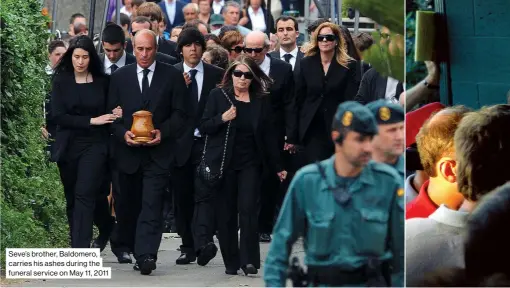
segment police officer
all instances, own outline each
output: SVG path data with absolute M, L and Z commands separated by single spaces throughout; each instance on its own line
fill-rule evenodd
M 405 113 L 403 107 L 397 104 L 382 99 L 368 103 L 366 106 L 374 115 L 378 124 L 378 133 L 373 140 L 373 160 L 381 163 L 385 163 L 395 168 L 401 177 L 403 184 L 405 177 L 405 165 L 403 153 L 404 151 L 404 138 L 405 134 L 404 129 L 404 123 Z
M 378 130 L 376 121 L 369 109 L 356 102 L 349 101 L 340 104 L 333 120 L 332 138 L 335 144 L 335 154 L 330 158 L 317 163 L 308 165 L 298 171 L 291 183 L 273 233 L 273 238 L 265 265 L 264 278 L 267 287 L 285 287 L 289 256 L 292 245 L 301 235 L 304 239 L 305 246 L 308 286 L 403 286 L 404 252 L 403 241 L 395 238 L 403 236 L 404 202 L 402 184 L 396 171 L 388 165 L 371 161 L 372 139 Z

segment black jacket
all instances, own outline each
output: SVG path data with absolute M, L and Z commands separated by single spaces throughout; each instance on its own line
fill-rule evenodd
M 294 73 L 294 80 L 299 79 L 300 65 L 301 60 L 304 58 L 304 53 L 299 50 L 299 47 L 297 55 L 296 60 L 293 71 Z M 270 52 L 269 55 L 274 58 L 282 60 L 281 59 L 280 51 L 278 50 L 276 50 L 276 51 Z
M 186 107 L 185 108 L 186 86 L 182 74 L 175 68 L 166 64 L 156 61 L 155 69 L 148 93 L 150 97 L 148 107 L 144 107 L 141 91 L 137 77 L 137 64 L 132 64 L 121 68 L 111 75 L 108 105 L 110 111 L 119 105 L 123 110 L 123 117 L 111 125 L 112 133 L 115 138 L 115 161 L 118 168 L 125 173 L 130 174 L 136 172 L 141 162 L 141 157 L 145 156 L 141 149 L 148 150 L 152 160 L 164 169 L 169 169 L 174 156 L 173 157 L 175 142 L 181 132 L 187 120 Z M 144 109 L 150 111 L 155 129 L 160 129 L 162 139 L 159 145 L 151 147 L 130 147 L 125 143 L 124 136 L 127 131 L 131 129 L 133 118 L 133 113 Z
M 203 135 L 207 134 L 209 138 L 206 150 L 206 158 L 207 162 L 211 167 L 212 171 L 219 171 L 223 154 L 225 135 L 228 126 L 227 123 L 222 121 L 222 114 L 229 109 L 231 105 L 224 95 L 220 88 L 215 88 L 211 92 L 205 108 L 200 127 L 200 131 Z M 280 153 L 274 128 L 273 113 L 269 97 L 265 96 L 261 98 L 250 96 L 250 100 L 252 105 L 252 121 L 255 132 L 255 140 L 259 157 L 276 173 L 283 170 L 281 162 Z M 227 149 L 224 169 L 228 169 L 233 153 L 233 145 L 236 135 L 236 120 L 234 119 L 231 124 L 231 129 L 229 133 Z M 235 97 L 230 93 L 226 93 L 233 103 Z
M 355 100 L 362 104 L 366 104 L 373 101 L 381 99 L 385 99 L 386 95 L 387 82 L 388 78 L 381 76 L 373 67 L 364 74 L 357 94 Z M 403 85 L 400 81 L 397 85 L 395 97 L 398 101 L 400 95 L 403 91 Z
M 224 74 L 224 70 L 215 66 L 203 62 L 204 70 L 204 76 L 199 103 L 195 102 L 187 95 L 186 111 L 190 116 L 188 119 L 185 130 L 182 135 L 177 141 L 176 150 L 180 152 L 176 154 L 176 160 L 175 165 L 179 167 L 184 165 L 190 157 L 193 144 L 194 130 L 199 127 L 201 118 L 210 93 L 221 81 Z M 182 74 L 184 71 L 183 63 L 182 62 L 175 65 L 174 67 L 178 69 Z

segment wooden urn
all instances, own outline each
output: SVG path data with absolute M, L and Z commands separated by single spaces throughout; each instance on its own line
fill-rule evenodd
M 153 140 L 153 136 L 150 132 L 154 130 L 154 126 L 152 120 L 152 113 L 148 111 L 142 110 L 134 113 L 133 116 L 133 121 L 131 131 L 135 136 L 133 140 L 137 142 L 144 143 L 148 142 Z

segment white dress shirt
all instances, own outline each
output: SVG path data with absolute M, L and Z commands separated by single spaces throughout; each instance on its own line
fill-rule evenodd
M 269 76 L 270 70 L 270 66 L 271 62 L 269 57 L 266 55 L 263 61 L 259 66 L 264 73 L 268 76 Z
M 393 78 L 389 77 L 388 76 L 386 90 L 385 95 L 385 99 L 388 100 L 389 100 L 395 103 L 395 100 L 396 100 L 398 104 L 398 100 L 397 100 L 399 95 L 396 95 L 396 91 L 399 81 Z
M 213 13 L 216 14 L 221 14 L 221 11 L 225 3 L 224 0 L 223 0 L 219 2 L 215 1 L 213 1 L 212 5 Z
M 198 89 L 198 97 L 197 102 L 200 101 L 200 98 L 202 90 L 204 77 L 204 68 L 203 63 L 201 60 L 198 65 L 194 68 L 189 67 L 184 61 L 183 64 L 184 72 L 189 73 L 189 71 L 193 69 L 197 70 L 195 77 L 197 83 Z M 201 136 L 198 129 L 195 129 L 194 134 L 195 137 L 201 137 Z
M 144 68 L 140 67 L 137 63 L 137 76 L 139 84 L 140 90 L 141 92 L 142 90 L 143 72 Z M 155 62 L 146 69 L 149 69 L 150 71 L 147 77 L 148 77 L 149 87 L 150 87 L 154 73 L 156 64 L 156 61 L 153 61 Z
M 175 0 L 170 1 L 166 0 L 165 3 L 166 11 L 168 15 L 169 19 L 167 19 L 169 24 L 171 24 L 173 25 L 175 19 L 176 11 L 176 4 Z
M 111 67 L 113 64 L 117 65 L 117 69 L 121 68 L 121 67 L 125 66 L 126 60 L 126 53 L 124 50 L 123 54 L 116 63 L 112 63 L 106 55 L 104 57 L 104 70 L 106 74 L 111 75 Z
M 127 12 L 126 6 L 124 6 L 120 9 L 120 13 L 122 13 L 130 17 L 131 17 L 132 13 L 128 11 Z
M 260 8 L 259 8 L 256 13 L 253 8 L 250 6 L 248 9 L 248 14 L 249 14 L 252 25 L 252 31 L 260 31 L 265 32 L 266 29 L 265 16 L 262 9 Z
M 293 71 L 294 70 L 296 61 L 297 59 L 298 52 L 298 48 L 297 46 L 289 53 L 285 52 L 280 46 L 280 56 L 281 60 L 285 61 L 285 59 L 284 55 L 286 54 L 290 54 L 294 57 L 290 58 L 289 63 L 289 64 L 293 65 L 292 66 Z

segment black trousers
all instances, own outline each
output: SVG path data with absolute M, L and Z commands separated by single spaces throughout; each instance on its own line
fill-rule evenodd
M 64 187 L 64 191 L 66 200 L 66 212 L 70 229 L 71 243 L 71 248 L 90 248 L 93 233 L 92 229 L 96 200 L 101 193 L 101 187 L 106 169 L 106 164 L 107 158 L 105 146 L 101 143 L 93 143 L 82 151 L 78 157 L 69 157 L 57 163 L 59 170 L 62 183 Z
M 324 160 L 330 157 L 334 154 L 335 150 L 333 141 L 331 137 L 331 131 L 325 131 L 327 130 L 323 120 L 322 120 L 320 115 L 316 115 L 312 121 L 303 140 L 303 142 L 305 149 L 306 158 L 305 163 L 309 164 Z
M 160 245 L 163 229 L 163 202 L 164 196 L 168 183 L 169 170 L 161 167 L 152 161 L 151 157 L 146 150 L 147 154 L 143 159 L 138 170 L 133 174 L 126 174 L 119 170 L 119 194 L 114 196 L 115 202 L 116 219 L 115 232 L 113 236 L 115 240 L 116 246 L 112 251 L 117 252 L 133 252 L 136 259 L 142 261 L 144 257 L 151 255 L 157 260 L 157 253 Z
M 98 240 L 106 240 L 110 238 L 115 222 L 115 218 L 111 214 L 112 212 L 111 207 L 108 201 L 108 197 L 110 193 L 110 190 L 115 191 L 115 189 L 118 189 L 118 173 L 114 170 L 112 165 L 108 166 L 103 182 L 101 186 L 101 191 L 96 200 L 96 206 L 94 212 L 94 223 L 97 227 L 99 231 Z M 111 243 L 112 247 L 114 246 L 114 243 Z M 114 192 L 111 194 L 115 194 Z
M 275 215 L 276 211 L 277 201 L 281 192 L 281 183 L 276 173 L 272 170 L 268 168 L 264 167 L 262 175 L 262 179 L 261 184 L 262 186 L 260 200 L 261 198 L 261 207 L 259 215 L 259 232 L 271 234 L 273 227 Z
M 260 252 L 258 228 L 258 216 L 260 208 L 260 197 L 261 167 L 257 165 L 240 170 L 226 170 L 224 176 L 222 188 L 218 193 L 218 228 L 220 249 L 226 268 L 230 270 L 237 270 L 242 266 L 249 264 L 254 265 L 258 270 L 260 267 Z M 240 241 L 238 237 L 238 214 L 239 216 Z
M 195 246 L 193 237 L 192 226 L 194 211 L 194 203 L 195 187 L 194 183 L 195 177 L 195 168 L 201 158 L 201 153 L 204 144 L 203 140 L 199 138 L 195 138 L 190 157 L 184 166 L 176 167 L 172 170 L 171 177 L 173 186 L 175 205 L 175 216 L 177 231 L 181 237 L 182 243 L 180 247 L 182 253 L 190 254 L 190 256 L 195 255 L 196 249 L 201 248 Z

